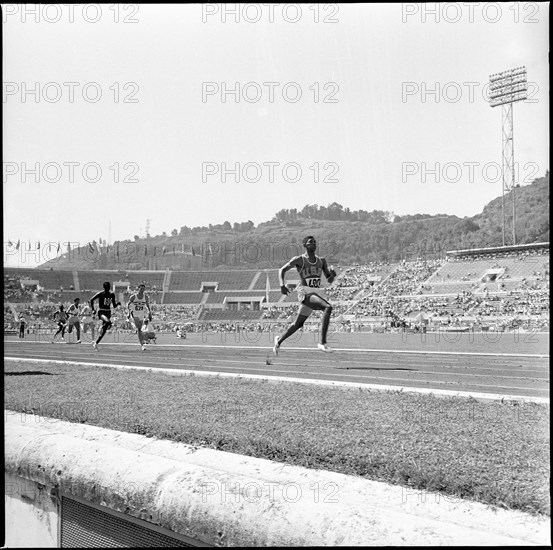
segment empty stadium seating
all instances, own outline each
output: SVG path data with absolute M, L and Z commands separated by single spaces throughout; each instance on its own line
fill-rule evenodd
M 47 290 L 59 290 L 60 286 L 67 289 L 74 284 L 73 271 L 62 271 L 58 270 L 54 271 L 41 269 L 9 268 L 4 268 L 4 275 L 26 279 L 39 280 L 40 286 Z
M 164 304 L 189 304 L 193 305 L 196 304 L 200 304 L 201 300 L 205 297 L 205 294 L 201 292 L 168 292 L 164 294 L 163 301 Z
M 257 311 L 248 311 L 244 310 L 240 311 L 232 310 L 204 310 L 201 315 L 198 321 L 200 322 L 214 322 L 229 321 L 233 322 L 250 321 L 260 320 L 263 312 Z
M 155 287 L 159 290 L 162 289 L 165 276 L 165 271 L 140 271 L 138 272 L 130 271 L 126 273 L 131 289 L 133 289 L 137 287 L 139 283 L 146 282 L 147 288 L 151 288 Z
M 102 290 L 104 281 L 112 283 L 115 281 L 125 281 L 125 275 L 116 271 L 79 271 L 78 274 L 80 288 L 83 290 L 97 291 Z
M 60 303 L 73 302 L 75 298 L 80 298 L 81 303 L 88 301 L 96 294 L 97 290 L 92 291 L 84 291 L 80 292 L 76 291 L 67 291 L 59 292 L 55 293 L 56 301 L 59 301 Z M 54 296 L 51 294 L 52 298 Z
M 218 283 L 217 290 L 247 290 L 257 274 L 258 270 L 248 270 L 246 271 L 226 271 L 180 272 L 172 272 L 170 281 L 169 290 L 201 290 L 201 284 L 207 282 L 214 283 Z
M 272 271 L 264 272 L 266 271 L 261 272 L 259 277 L 254 285 L 253 290 L 265 290 L 267 282 L 267 274 L 269 278 L 269 286 L 271 290 L 276 290 L 280 289 L 280 285 L 278 277 L 278 270 L 270 270 Z
M 243 291 L 235 291 L 217 292 L 209 293 L 209 296 L 205 304 L 217 304 L 215 303 L 223 304 L 226 298 L 232 299 L 245 298 L 243 299 L 252 298 L 265 298 L 265 291 L 251 291 L 245 290 Z
M 549 256 L 539 255 L 525 255 L 520 258 L 502 257 L 498 254 L 495 258 L 479 258 L 458 260 L 445 263 L 435 274 L 426 281 L 429 284 L 448 281 L 460 281 L 464 278 L 467 280 L 479 280 L 486 274 L 487 270 L 500 268 L 505 270 L 505 274 L 513 278 L 534 277 L 536 272 L 544 270 L 544 264 L 549 263 Z

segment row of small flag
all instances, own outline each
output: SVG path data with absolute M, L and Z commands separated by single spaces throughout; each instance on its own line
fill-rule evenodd
M 87 243 L 88 251 L 92 254 L 97 251 L 100 255 L 102 252 L 101 247 L 96 243 Z M 128 253 L 130 247 L 135 246 L 138 255 L 140 246 L 132 245 L 127 244 L 125 247 L 125 252 Z M 165 256 L 168 251 L 167 247 L 163 245 L 161 253 Z M 49 253 L 56 244 L 51 243 L 47 243 Z M 157 251 L 157 245 L 153 245 L 153 252 L 152 256 L 156 257 Z M 15 245 L 15 250 L 19 250 L 21 243 L 19 239 Z M 148 249 L 147 245 L 144 245 L 144 256 L 148 256 Z M 71 254 L 71 244 L 67 242 L 67 252 Z M 58 242 L 57 247 L 57 253 L 59 253 L 61 249 L 61 243 Z M 115 248 L 117 257 L 119 257 L 119 244 Z M 191 251 L 192 255 L 196 256 L 196 250 L 191 246 Z M 41 249 L 41 244 L 39 240 L 36 245 L 37 250 Z M 105 249 L 106 254 L 110 252 L 110 247 L 108 244 Z M 174 244 L 172 248 L 173 255 L 176 255 L 176 249 Z M 14 244 L 11 240 L 7 242 L 9 246 L 14 246 Z M 181 244 L 181 252 L 184 253 L 184 243 Z M 77 253 L 81 254 L 81 248 L 77 247 Z M 28 246 L 29 251 L 32 246 L 30 240 Z M 112 248 L 114 248 L 112 244 Z
M 15 245 L 15 250 L 19 250 L 19 249 L 21 245 L 21 239 L 20 241 L 19 239 Z M 57 249 L 58 254 L 61 249 L 61 243 L 58 242 Z M 39 240 L 36 245 L 37 250 L 41 248 L 41 244 Z M 9 239 L 8 244 L 11 248 L 15 244 L 10 240 Z M 48 248 L 49 252 L 51 250 L 53 245 L 52 243 L 48 243 Z M 31 241 L 29 239 L 28 246 L 29 251 L 32 247 Z
M 95 251 L 96 249 L 100 250 L 97 244 L 96 247 L 91 243 L 88 243 L 88 247 L 91 253 Z M 49 242 L 47 244 L 49 253 L 55 244 L 55 243 Z M 15 250 L 18 251 L 21 245 L 21 240 L 18 240 L 15 246 Z M 39 240 L 36 244 L 36 250 L 41 250 L 41 244 Z M 57 253 L 59 253 L 61 249 L 61 244 L 59 241 L 57 244 Z M 8 242 L 8 246 L 12 247 L 14 244 L 10 239 Z M 28 250 L 31 250 L 32 244 L 29 239 L 28 246 Z M 68 242 L 67 247 L 69 253 L 71 250 L 71 246 Z M 80 251 L 80 247 L 78 250 Z

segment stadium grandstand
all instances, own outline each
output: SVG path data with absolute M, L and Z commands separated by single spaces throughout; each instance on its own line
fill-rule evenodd
M 404 326 L 432 328 L 432 324 L 467 327 L 487 323 L 496 326 L 536 326 L 549 329 L 549 242 L 526 245 L 448 251 L 443 259 L 424 259 L 396 262 L 372 262 L 338 267 L 338 279 L 324 290 L 334 306 L 333 322 L 340 324 L 342 330 L 373 330 L 377 328 L 391 329 L 400 321 Z M 286 322 L 296 311 L 295 294 L 281 295 L 277 270 L 257 269 L 234 271 L 94 271 L 88 270 L 58 271 L 50 269 L 4 268 L 5 330 L 15 329 L 14 308 L 29 320 L 29 329 L 46 322 L 60 303 L 71 303 L 76 296 L 87 302 L 101 287 L 104 281 L 110 281 L 118 299 L 124 304 L 140 282 L 144 281 L 155 313 L 155 322 L 158 330 L 172 330 L 186 322 L 197 327 L 220 323 L 231 326 L 242 323 L 261 323 Z M 290 271 L 286 281 L 291 289 L 298 283 Z M 312 322 L 316 323 L 319 317 L 315 313 Z

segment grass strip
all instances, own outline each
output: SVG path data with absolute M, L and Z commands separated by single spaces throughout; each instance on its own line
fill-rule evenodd
M 188 376 L 176 377 L 153 373 L 93 367 L 7 362 L 4 367 L 5 408 L 23 413 L 82 423 L 311 468 L 327 470 L 405 486 L 412 490 L 431 491 L 530 513 L 550 515 L 549 406 L 530 403 L 496 402 L 484 403 L 472 399 L 446 398 L 400 392 L 377 392 L 366 390 L 348 390 L 299 384 L 273 384 L 247 380 Z

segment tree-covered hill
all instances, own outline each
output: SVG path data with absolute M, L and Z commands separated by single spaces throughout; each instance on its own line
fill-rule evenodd
M 185 226 L 166 234 L 116 242 L 108 247 L 104 243 L 88 245 L 47 263 L 43 267 L 54 267 L 60 269 L 184 269 L 231 268 L 235 269 L 279 267 L 294 254 L 303 252 L 301 241 L 305 235 L 314 235 L 319 242 L 319 252 L 332 262 L 342 264 L 407 258 L 443 256 L 445 250 L 502 245 L 502 197 L 498 197 L 485 206 L 479 215 L 462 218 L 445 214 L 437 215 L 419 214 L 399 216 L 383 211 L 353 211 L 336 203 L 327 206 L 307 205 L 301 209 L 280 210 L 273 219 L 255 226 L 251 221 L 189 228 Z M 529 185 L 516 188 L 516 230 L 517 244 L 549 241 L 549 171 L 545 176 L 535 180 Z M 510 225 L 511 193 L 504 197 Z M 511 230 L 508 224 L 506 244 L 512 244 Z

